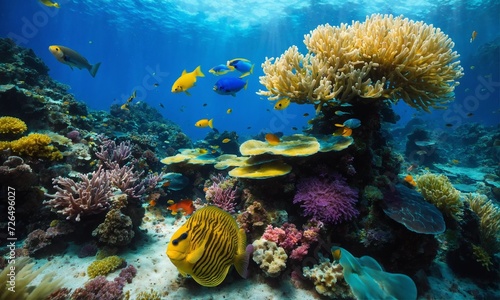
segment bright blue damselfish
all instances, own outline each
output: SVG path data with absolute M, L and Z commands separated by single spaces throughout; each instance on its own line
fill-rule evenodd
M 213 88 L 213 90 L 217 93 L 221 95 L 229 95 L 236 96 L 236 93 L 242 89 L 246 89 L 247 87 L 247 82 L 242 80 L 238 78 L 230 77 L 226 77 L 218 80 L 215 84 Z

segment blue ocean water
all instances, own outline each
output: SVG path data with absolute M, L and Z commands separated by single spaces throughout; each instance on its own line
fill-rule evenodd
M 215 127 L 220 131 L 236 131 L 242 138 L 261 132 L 282 132 L 289 134 L 298 133 L 308 120 L 303 113 L 314 114 L 313 106 L 292 104 L 286 111 L 273 110 L 274 103 L 255 94 L 262 87 L 259 82 L 259 76 L 263 75 L 261 64 L 266 57 L 277 57 L 294 43 L 304 53 L 303 36 L 320 24 L 338 25 L 364 19 L 372 13 L 400 15 L 437 26 L 455 41 L 455 49 L 460 55 L 465 74 L 456 90 L 456 100 L 447 111 L 437 111 L 432 114 L 419 113 L 402 102 L 395 107 L 403 123 L 417 115 L 427 119 L 432 126 L 445 128 L 445 124 L 459 125 L 468 122 L 478 122 L 490 125 L 499 123 L 500 113 L 493 113 L 500 109 L 500 73 L 498 61 L 481 61 L 474 57 L 479 48 L 499 37 L 500 27 L 500 2 L 495 0 L 485 1 L 354 1 L 298 1 L 294 0 L 268 1 L 209 1 L 191 0 L 173 1 L 145 0 L 103 1 L 61 0 L 60 9 L 43 6 L 38 0 L 20 2 L 4 1 L 0 2 L 0 35 L 13 38 L 18 44 L 31 48 L 49 67 L 51 77 L 71 87 L 71 93 L 94 109 L 108 110 L 113 103 L 123 104 L 133 91 L 137 91 L 136 101 L 143 101 L 158 109 L 164 117 L 177 123 L 193 140 L 202 139 L 210 129 L 194 127 L 194 123 L 203 118 L 213 118 Z M 211 89 L 218 78 L 207 72 L 212 67 L 238 57 L 249 59 L 255 64 L 254 73 L 246 78 L 249 88 L 238 92 L 236 97 L 218 95 Z M 73 70 L 58 62 L 47 49 L 53 43 L 76 49 L 92 63 L 102 62 L 96 78 L 92 78 L 86 70 Z M 190 91 L 191 95 L 171 93 L 171 86 L 184 69 L 192 72 L 199 64 L 205 74 Z M 473 31 L 478 32 L 477 37 L 471 44 L 470 39 Z M 225 113 L 229 107 L 233 110 L 231 114 Z

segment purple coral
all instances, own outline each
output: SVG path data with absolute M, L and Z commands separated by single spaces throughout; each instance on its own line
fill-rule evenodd
M 359 213 L 354 206 L 357 201 L 358 193 L 356 190 L 348 186 L 345 179 L 339 174 L 332 174 L 331 176 L 323 175 L 316 177 L 305 178 L 301 180 L 297 186 L 297 191 L 294 198 L 293 203 L 298 204 L 304 209 L 303 215 L 325 223 L 331 223 L 336 224 L 343 221 L 347 221 L 358 215 Z
M 132 146 L 130 141 L 122 142 L 117 146 L 115 142 L 106 138 L 102 138 L 102 145 L 100 146 L 101 150 L 100 152 L 96 152 L 96 156 L 106 165 L 111 168 L 113 167 L 114 163 L 122 164 L 124 162 L 131 156 Z
M 98 214 L 102 212 L 107 211 L 110 205 L 108 199 L 111 195 L 109 175 L 101 166 L 96 172 L 91 173 L 91 178 L 87 175 L 79 174 L 81 182 L 76 182 L 69 178 L 58 177 L 53 179 L 54 187 L 56 190 L 56 194 L 46 194 L 51 200 L 44 201 L 44 204 L 50 206 L 52 210 L 62 215 L 66 216 L 66 219 L 71 220 L 80 221 L 81 216 L 87 215 Z
M 205 196 L 206 200 L 210 201 L 216 206 L 230 213 L 234 213 L 235 212 L 237 193 L 237 188 L 235 180 L 231 178 L 226 178 L 220 174 L 217 176 L 212 176 L 212 185 L 206 189 L 206 193 Z

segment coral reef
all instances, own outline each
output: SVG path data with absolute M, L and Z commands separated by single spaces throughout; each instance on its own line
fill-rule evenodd
M 332 223 L 334 224 L 350 220 L 359 214 L 354 206 L 357 201 L 358 192 L 352 188 L 348 186 L 346 180 L 339 174 L 335 174 L 329 175 L 323 174 L 317 177 L 302 178 L 297 185 L 297 191 L 292 203 L 299 204 L 304 211 L 303 215 L 324 223 Z
M 402 99 L 412 107 L 429 111 L 430 107 L 439 108 L 453 100 L 452 92 L 457 84 L 456 80 L 463 75 L 463 69 L 457 60 L 459 55 L 452 51 L 454 44 L 450 38 L 439 29 L 421 22 L 415 22 L 398 16 L 374 14 L 366 18 L 365 22 L 353 22 L 350 26 L 345 24 L 335 27 L 328 25 L 320 25 L 309 34 L 305 35 L 304 42 L 309 53 L 305 55 L 300 54 L 296 46 L 290 47 L 279 59 L 267 59 L 262 65 L 265 75 L 260 77 L 260 82 L 266 87 L 266 91 L 258 91 L 259 95 L 267 96 L 272 101 L 286 96 L 293 102 L 301 104 L 319 102 L 326 105 L 338 105 L 330 100 L 349 102 L 359 99 Z
M 260 267 L 263 271 L 266 276 L 271 277 L 275 277 L 279 276 L 282 271 L 286 268 L 286 262 L 288 257 L 285 251 L 282 247 L 278 247 L 276 243 L 268 241 L 264 239 L 254 240 L 253 245 L 254 249 L 252 258 Z
M 417 177 L 416 181 L 417 183 L 417 189 L 424 197 L 428 201 L 433 204 L 445 214 L 445 216 L 449 217 L 455 220 L 460 220 L 463 213 L 463 203 L 460 198 L 460 192 L 454 188 L 446 175 L 439 175 L 428 173 Z

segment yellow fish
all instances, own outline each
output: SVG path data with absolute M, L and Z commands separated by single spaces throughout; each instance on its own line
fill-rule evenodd
M 227 138 L 226 138 L 222 140 L 222 143 L 227 143 L 231 141 L 231 139 Z
M 198 66 L 195 70 L 189 73 L 188 74 L 186 70 L 183 70 L 182 74 L 174 83 L 171 90 L 172 93 L 177 93 L 184 92 L 188 95 L 191 95 L 190 94 L 187 90 L 194 86 L 196 81 L 196 77 L 205 77 L 201 70 L 201 66 Z
M 208 206 L 198 210 L 173 234 L 167 247 L 166 253 L 169 258 L 183 276 L 189 275 L 198 283 L 203 286 L 210 287 L 218 286 L 225 278 L 232 264 L 243 278 L 247 277 L 247 269 L 249 261 L 249 257 L 253 250 L 253 245 L 246 245 L 246 235 L 244 229 L 239 229 L 235 219 L 228 213 L 214 206 Z
M 285 109 L 289 106 L 290 102 L 290 100 L 289 98 L 285 98 L 280 100 L 275 104 L 274 109 L 277 110 L 281 110 Z
M 213 119 L 202 119 L 198 121 L 195 124 L 196 127 L 202 127 L 200 128 L 208 127 L 213 128 Z
M 77 52 L 67 47 L 62 46 L 58 45 L 49 45 L 49 50 L 59 62 L 68 65 L 72 70 L 74 66 L 79 69 L 87 69 L 94 78 L 100 66 L 101 62 L 94 64 L 96 65 L 91 65 L 86 58 L 81 55 Z
M 229 109 L 227 109 L 226 113 L 229 114 L 233 111 L 232 110 L 230 107 Z
M 46 6 L 51 7 L 61 8 L 60 7 L 60 5 L 58 3 L 50 1 L 51 0 L 40 0 L 40 2 Z

